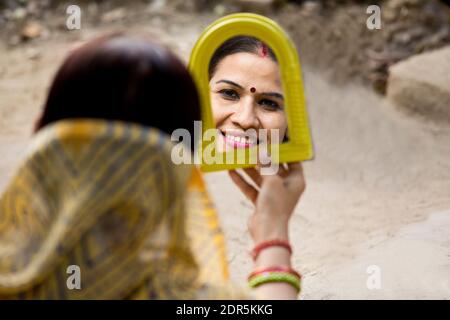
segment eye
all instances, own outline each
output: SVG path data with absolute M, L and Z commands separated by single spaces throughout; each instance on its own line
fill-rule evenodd
M 258 102 L 258 103 L 265 108 L 269 110 L 276 110 L 281 109 L 280 105 L 276 102 L 272 100 L 268 99 L 263 99 Z
M 224 99 L 231 100 L 237 100 L 239 99 L 239 95 L 238 94 L 235 90 L 231 89 L 223 89 L 219 91 L 219 92 Z

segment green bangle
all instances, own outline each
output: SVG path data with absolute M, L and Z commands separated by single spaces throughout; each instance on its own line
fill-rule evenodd
M 300 279 L 296 276 L 292 274 L 285 272 L 269 272 L 253 276 L 248 282 L 249 286 L 253 288 L 266 283 L 275 282 L 283 282 L 287 283 L 291 285 L 300 293 Z

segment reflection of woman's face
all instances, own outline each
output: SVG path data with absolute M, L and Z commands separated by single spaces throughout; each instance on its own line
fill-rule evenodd
M 220 61 L 210 82 L 213 116 L 216 126 L 219 130 L 218 147 L 224 151 L 227 145 L 235 148 L 252 146 L 257 143 L 256 139 L 248 136 L 244 137 L 244 130 L 255 129 L 257 133 L 259 129 L 279 129 L 279 142 L 282 142 L 287 130 L 287 121 L 285 116 L 281 82 L 278 65 L 272 59 L 249 53 L 236 53 L 225 57 Z M 270 143 L 270 132 L 267 138 Z

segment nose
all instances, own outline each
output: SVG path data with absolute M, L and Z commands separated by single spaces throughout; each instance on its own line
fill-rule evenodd
M 257 129 L 259 126 L 259 120 L 255 111 L 253 99 L 249 97 L 246 99 L 242 99 L 240 104 L 238 105 L 236 110 L 229 119 L 235 124 L 245 130 L 252 128 Z

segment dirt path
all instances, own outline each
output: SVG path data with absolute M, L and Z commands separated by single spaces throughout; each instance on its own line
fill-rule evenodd
M 305 276 L 303 298 L 444 298 L 450 298 L 450 285 L 447 278 L 450 273 L 450 230 L 449 213 L 439 215 L 437 224 L 434 218 L 437 213 L 450 209 L 450 133 L 436 128 L 431 128 L 397 114 L 390 105 L 370 90 L 355 84 L 336 87 L 320 74 L 305 66 L 305 84 L 316 152 L 316 159 L 305 164 L 308 187 L 293 219 L 291 230 L 295 251 L 295 264 Z M 33 121 L 39 112 L 52 76 L 69 48 L 76 42 L 112 28 L 83 29 L 78 37 L 65 37 L 49 40 L 36 48 L 31 45 L 12 49 L 1 48 L 0 64 L 0 188 L 4 187 L 28 142 Z M 251 212 L 251 206 L 231 183 L 225 173 L 206 174 L 208 185 L 219 212 L 226 235 L 233 279 L 242 283 L 251 266 L 248 252 L 250 241 L 246 228 L 247 218 Z M 126 28 L 132 32 L 142 31 L 155 33 L 186 60 L 192 46 L 200 32 L 213 18 L 205 17 L 193 24 L 186 15 L 166 24 L 150 22 L 132 24 Z M 368 290 L 365 285 L 367 277 L 366 268 L 371 265 L 380 265 L 384 284 L 381 290 Z M 428 263 L 413 263 L 411 249 L 415 258 Z M 410 283 L 420 277 L 422 281 Z

